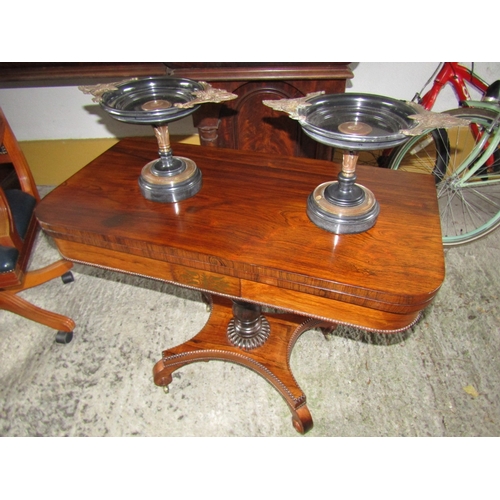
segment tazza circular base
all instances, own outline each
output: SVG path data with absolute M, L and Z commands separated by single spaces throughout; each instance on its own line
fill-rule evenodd
M 144 166 L 138 181 L 142 195 L 149 200 L 162 203 L 173 203 L 181 201 L 191 197 L 198 193 L 202 186 L 202 174 L 195 162 L 187 158 L 174 156 L 173 159 L 178 167 L 174 171 L 161 169 L 162 163 L 161 159 L 153 161 Z
M 350 234 L 363 232 L 369 229 L 375 225 L 380 209 L 379 205 L 372 192 L 363 186 L 356 184 L 357 187 L 363 191 L 363 196 L 361 201 L 354 204 L 347 204 L 343 205 L 332 203 L 325 194 L 325 190 L 329 188 L 334 188 L 338 185 L 338 181 L 334 181 L 321 184 L 312 192 L 308 198 L 307 207 L 307 214 L 310 220 L 317 226 L 330 232 L 337 234 Z

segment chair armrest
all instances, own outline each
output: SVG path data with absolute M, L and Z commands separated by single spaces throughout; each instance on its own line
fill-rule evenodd
M 21 188 L 25 192 L 31 194 L 39 203 L 40 197 L 38 192 L 36 189 L 36 185 L 27 161 L 2 110 L 0 108 L 0 142 L 2 142 L 6 149 L 17 174 Z
M 4 192 L 0 186 L 0 246 L 13 247 L 20 251 L 22 247 L 23 242 L 19 234 L 17 233 L 11 211 Z

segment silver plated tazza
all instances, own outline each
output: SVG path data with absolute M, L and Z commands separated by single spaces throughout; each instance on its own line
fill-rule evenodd
M 341 94 L 320 95 L 306 101 L 307 105 L 300 107 L 298 111 L 298 120 L 305 133 L 320 143 L 339 148 L 358 151 L 391 148 L 404 143 L 408 138 L 408 134 L 402 132 L 410 130 L 418 125 L 418 121 L 414 118 L 417 114 L 415 107 L 406 102 L 388 97 L 370 94 L 347 93 Z
M 388 97 L 370 94 L 326 94 L 318 92 L 298 99 L 275 101 L 264 101 L 264 104 L 277 110 L 287 112 L 292 119 L 298 120 L 304 132 L 313 139 L 323 144 L 344 150 L 342 168 L 337 180 L 321 184 L 310 195 L 307 202 L 307 215 L 316 226 L 336 234 L 356 233 L 363 232 L 374 226 L 380 211 L 380 207 L 373 193 L 367 188 L 356 183 L 356 165 L 359 151 L 392 148 L 406 141 L 409 136 L 403 132 L 418 126 L 418 121 L 414 119 L 417 110 L 408 103 Z
M 149 163 L 143 167 L 138 182 L 142 195 L 148 200 L 166 203 L 172 203 L 181 201 L 197 194 L 202 186 L 202 174 L 195 162 L 186 158 L 174 156 L 171 148 L 168 124 L 190 115 L 204 103 L 218 103 L 236 98 L 236 95 L 223 90 L 215 89 L 205 82 L 199 82 L 184 78 L 170 77 L 165 76 L 140 78 L 109 84 L 104 84 L 79 88 L 85 93 L 92 94 L 94 102 L 98 102 L 105 111 L 116 120 L 129 123 L 153 126 L 159 149 L 160 158 Z
M 100 101 L 101 107 L 117 120 L 130 123 L 154 125 L 170 123 L 189 115 L 199 108 L 199 105 L 184 109 L 175 105 L 189 103 L 195 99 L 194 92 L 204 90 L 203 83 L 181 78 L 161 77 L 149 77 L 135 80 L 119 85 L 115 91 L 106 92 Z

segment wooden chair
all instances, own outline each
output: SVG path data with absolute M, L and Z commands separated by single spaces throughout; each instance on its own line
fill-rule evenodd
M 20 189 L 3 189 L 0 185 L 0 309 L 9 311 L 57 330 L 56 342 L 65 344 L 71 341 L 75 324 L 72 319 L 40 308 L 30 303 L 17 294 L 22 291 L 45 283 L 60 276 L 65 284 L 74 280 L 70 270 L 73 264 L 62 259 L 42 269 L 26 272 L 39 226 L 33 212 L 40 199 L 34 180 L 25 157 L 0 107 L 0 164 L 11 164 L 17 176 Z

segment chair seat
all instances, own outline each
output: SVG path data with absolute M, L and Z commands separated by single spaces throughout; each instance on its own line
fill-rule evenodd
M 29 194 L 17 189 L 5 190 L 5 195 L 7 199 L 17 231 L 23 240 L 26 234 L 36 203 L 35 198 Z M 10 247 L 0 246 L 0 273 L 7 273 L 14 270 L 19 256 L 18 250 Z

